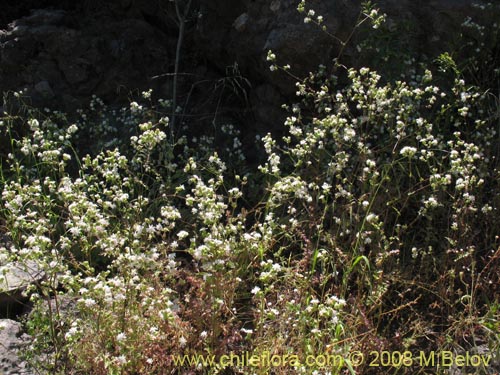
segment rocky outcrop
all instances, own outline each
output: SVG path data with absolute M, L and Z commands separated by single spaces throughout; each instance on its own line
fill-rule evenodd
M 26 362 L 21 359 L 20 355 L 22 351 L 30 341 L 30 337 L 27 335 L 22 333 L 21 324 L 18 322 L 8 319 L 0 319 L 0 375 L 30 375 L 35 373 L 28 367 Z
M 0 84 L 2 91 L 11 91 L 23 90 L 26 95 L 30 96 L 35 106 L 47 106 L 70 111 L 82 106 L 83 102 L 94 94 L 109 102 L 126 99 L 132 88 L 141 89 L 148 88 L 152 84 L 148 77 L 168 71 L 169 57 L 169 39 L 161 31 L 142 19 L 113 17 L 109 12 L 97 19 L 91 18 L 78 19 L 78 14 L 60 10 L 35 10 L 28 16 L 10 23 L 8 30 L 0 32 Z
M 1 310 L 7 310 L 13 304 L 25 302 L 27 299 L 25 292 L 29 285 L 39 283 L 44 277 L 44 272 L 40 270 L 35 262 L 31 261 L 23 263 L 18 262 L 10 263 L 0 266 L 0 306 Z
M 116 0 L 99 5 L 94 2 L 77 3 L 63 0 L 47 0 L 38 3 L 53 7 L 31 11 L 14 6 L 5 14 L 30 14 L 10 23 L 6 30 L 0 32 L 0 87 L 1 91 L 25 89 L 35 105 L 54 107 L 69 111 L 85 105 L 87 99 L 94 93 L 109 103 L 128 101 L 131 90 L 154 88 L 159 95 L 168 100 L 172 94 L 172 75 L 176 52 L 178 32 L 177 20 L 172 1 L 163 2 Z M 210 77 L 224 77 L 228 67 L 237 63 L 243 76 L 250 80 L 254 91 L 250 92 L 251 108 L 276 107 L 293 99 L 295 79 L 270 71 L 266 57 L 267 49 L 273 49 L 282 64 L 291 64 L 293 73 L 301 78 L 322 63 L 328 65 L 339 53 L 341 44 L 311 23 L 304 23 L 304 15 L 297 13 L 298 0 L 235 0 L 229 7 L 227 1 L 219 0 L 199 2 L 194 0 L 186 22 L 180 72 L 190 74 L 192 78 L 178 93 L 185 98 L 195 82 Z M 461 25 L 469 17 L 475 20 L 487 17 L 496 18 L 490 11 L 486 13 L 466 0 L 442 0 L 422 1 L 400 0 L 379 0 L 377 4 L 388 16 L 387 28 L 396 32 L 383 40 L 396 54 L 410 53 L 431 58 L 443 51 L 457 49 L 467 36 Z M 359 1 L 332 0 L 326 1 L 309 0 L 307 5 L 323 16 L 329 32 L 346 41 L 356 23 L 360 8 Z M 373 63 L 378 52 L 361 59 L 354 39 L 343 51 L 344 63 L 351 65 Z M 281 126 L 283 113 L 258 110 L 254 112 L 256 122 L 263 129 Z M 199 94 L 199 99 L 190 94 L 190 105 L 194 108 L 209 95 L 209 91 Z M 203 78 L 195 75 L 202 70 L 206 73 Z M 364 34 L 374 31 L 368 28 Z M 208 85 L 205 90 L 214 89 Z M 150 79 L 159 76 L 163 79 Z
M 32 285 L 36 286 L 45 278 L 45 274 L 39 267 L 37 263 L 31 260 L 12 262 L 6 261 L 6 255 L 12 246 L 10 238 L 4 233 L 0 233 L 0 318 L 14 318 L 25 311 L 25 306 L 28 302 L 29 298 L 27 294 L 27 289 Z
M 328 66 L 339 54 L 342 48 L 342 62 L 348 66 L 369 66 L 382 69 L 396 69 L 398 64 L 402 70 L 409 68 L 403 63 L 407 55 L 415 56 L 418 61 L 431 61 L 443 51 L 466 51 L 465 44 L 476 32 L 461 26 L 464 21 L 470 18 L 486 25 L 492 25 L 495 19 L 490 9 L 486 11 L 466 0 L 439 0 L 425 1 L 403 0 L 380 0 L 375 2 L 381 13 L 387 13 L 386 26 L 379 39 L 381 49 L 359 53 L 358 42 L 371 34 L 375 37 L 375 30 L 369 27 L 355 34 L 344 50 L 338 40 L 323 32 L 314 23 L 304 23 L 304 15 L 297 12 L 298 0 L 243 0 L 230 7 L 223 1 L 203 2 L 200 8 L 201 17 L 198 23 L 197 44 L 212 63 L 222 65 L 236 61 L 244 74 L 251 77 L 255 87 L 253 104 L 257 121 L 264 129 L 275 128 L 272 124 L 277 122 L 281 124 L 283 113 L 276 110 L 280 104 L 293 100 L 296 80 L 285 74 L 270 71 L 266 58 L 269 48 L 276 54 L 281 65 L 290 64 L 294 75 L 302 78 L 322 64 Z M 347 40 L 358 20 L 361 2 L 340 0 L 322 1 L 306 1 L 308 9 L 314 9 L 316 15 L 322 15 L 329 33 L 343 41 Z M 393 53 L 388 61 L 381 61 L 381 51 L 385 48 Z M 496 7 L 496 19 L 500 13 L 500 9 Z M 275 111 L 262 110 L 273 106 Z M 400 71 L 394 76 L 399 77 Z

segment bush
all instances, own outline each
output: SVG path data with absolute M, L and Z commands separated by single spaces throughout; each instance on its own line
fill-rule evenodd
M 240 173 L 242 154 L 230 128 L 232 146 L 218 145 L 208 138 L 195 141 L 182 137 L 172 145 L 164 133 L 169 124 L 159 105 L 133 103 L 114 120 L 129 127 L 130 142 L 106 140 L 93 148 L 94 156 L 84 155 L 72 142 L 79 129 L 61 114 L 29 111 L 24 122 L 5 114 L 0 129 L 13 148 L 2 159 L 2 220 L 13 245 L 1 249 L 2 262 L 33 260 L 46 272 L 46 279 L 30 291 L 34 307 L 26 323 L 34 339 L 29 353 L 39 370 L 63 374 L 112 374 L 221 373 L 225 365 L 203 366 L 202 360 L 180 364 L 176 355 L 222 356 L 231 352 L 279 355 L 281 366 L 261 362 L 256 373 L 344 373 L 369 373 L 368 363 L 356 363 L 351 355 L 358 352 L 369 358 L 371 351 L 468 350 L 476 342 L 486 342 L 492 352 L 498 351 L 499 217 L 498 121 L 494 114 L 499 103 L 476 87 L 457 77 L 442 88 L 434 84 L 431 71 L 425 70 L 418 80 L 383 83 L 380 75 L 368 68 L 342 70 L 337 64 L 336 74 L 345 74 L 348 84 L 342 89 L 325 67 L 296 85 L 299 102 L 288 107 L 287 136 L 278 140 L 269 135 L 262 138 L 268 161 L 248 174 Z M 110 124 L 102 113 L 81 118 L 101 122 L 107 135 Z M 338 355 L 342 360 L 327 365 L 317 360 L 319 355 Z M 257 203 L 247 183 L 265 194 Z M 232 373 L 245 373 L 249 368 L 232 364 Z M 312 364 L 304 361 L 308 355 L 317 358 Z M 273 67 L 277 69 L 276 57 L 270 52 Z

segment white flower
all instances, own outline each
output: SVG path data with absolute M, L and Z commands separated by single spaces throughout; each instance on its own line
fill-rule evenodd
M 343 137 L 345 141 L 348 141 L 354 138 L 356 134 L 355 130 L 351 128 L 348 128 L 344 129 L 344 135 Z
M 142 94 L 143 98 L 148 99 L 150 98 L 152 93 L 152 89 L 147 90 L 149 91 L 143 91 Z
M 251 293 L 255 295 L 256 294 L 261 290 L 260 287 L 256 286 L 251 290 Z
M 91 307 L 96 305 L 96 301 L 95 300 L 91 298 L 88 298 L 83 300 L 86 307 Z
M 136 102 L 134 101 L 130 103 L 130 109 L 132 113 L 134 113 L 138 112 L 142 110 L 142 106 L 141 106 Z
M 424 203 L 425 207 L 430 208 L 437 207 L 439 204 L 435 197 L 430 196 L 426 201 L 425 199 Z
M 179 343 L 181 347 L 184 347 L 187 343 L 187 341 L 182 335 L 179 340 Z
M 68 340 L 72 337 L 78 332 L 78 328 L 75 326 L 73 326 L 66 332 L 65 337 Z
M 418 150 L 414 147 L 409 146 L 405 146 L 400 150 L 400 154 L 403 156 L 410 158 L 414 156 L 417 151 Z
M 117 363 L 122 365 L 126 363 L 127 361 L 126 362 L 126 357 L 123 355 L 119 355 L 121 356 L 116 357 L 116 361 Z

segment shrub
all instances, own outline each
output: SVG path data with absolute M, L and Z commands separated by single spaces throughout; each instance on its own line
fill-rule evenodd
M 168 119 L 159 106 L 133 103 L 113 121 L 128 127 L 129 143 L 121 139 L 98 144 L 89 157 L 71 143 L 80 126 L 69 124 L 63 114 L 29 111 L 24 122 L 6 113 L 0 127 L 12 150 L 2 158 L 1 216 L 12 245 L 1 249 L 2 261 L 35 261 L 46 273 L 46 279 L 30 291 L 34 309 L 25 322 L 34 338 L 30 356 L 38 368 L 56 374 L 112 374 L 221 373 L 225 365 L 203 366 L 203 360 L 178 364 L 176 354 L 216 356 L 237 352 L 288 356 L 295 360 L 279 366 L 264 362 L 249 371 L 265 373 L 369 373 L 367 363 L 356 363 L 351 355 L 357 351 L 368 358 L 371 350 L 408 351 L 469 348 L 476 341 L 487 342 L 491 351 L 498 350 L 498 296 L 500 251 L 497 227 L 499 192 L 497 103 L 487 93 L 457 77 L 442 88 L 435 84 L 428 69 L 417 80 L 386 82 L 371 68 L 346 69 L 336 64 L 328 74 L 326 66 L 297 83 L 298 103 L 288 106 L 287 135 L 279 140 L 269 134 L 262 138 L 268 161 L 247 175 L 238 171 L 242 155 L 229 125 L 230 146 L 216 144 L 210 137 L 194 140 L 182 137 L 173 144 L 167 138 Z M 93 114 L 82 113 L 80 127 L 92 120 L 106 125 L 95 134 L 114 133 L 102 104 L 97 99 Z M 305 363 L 306 356 L 337 355 L 343 360 L 326 366 L 323 362 Z M 249 204 L 247 183 L 264 192 L 258 203 Z M 341 88 L 333 72 L 345 75 L 348 84 Z M 247 366 L 229 366 L 234 373 L 248 373 Z M 280 68 L 272 51 L 268 56 L 274 68 Z

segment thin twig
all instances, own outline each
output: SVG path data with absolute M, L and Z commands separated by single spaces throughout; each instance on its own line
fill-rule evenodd
M 177 42 L 175 63 L 174 72 L 173 90 L 172 107 L 172 116 L 170 124 L 171 126 L 171 141 L 173 142 L 174 137 L 175 133 L 176 117 L 177 101 L 177 91 L 181 50 L 184 37 L 186 19 L 189 12 L 192 0 L 189 0 L 184 10 L 184 14 L 182 16 L 179 7 L 178 0 L 176 0 L 175 5 L 176 13 L 179 24 L 179 33 Z

